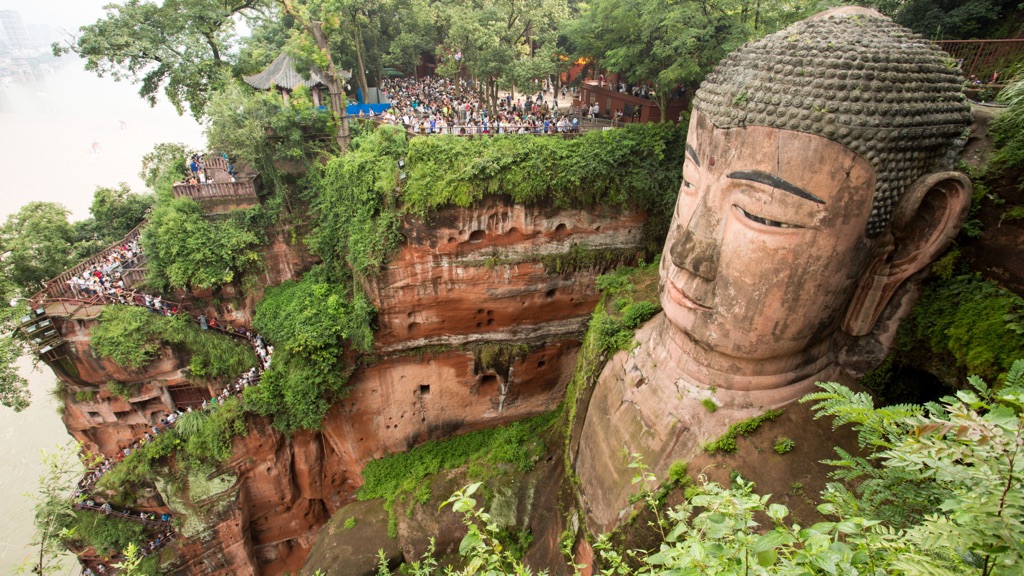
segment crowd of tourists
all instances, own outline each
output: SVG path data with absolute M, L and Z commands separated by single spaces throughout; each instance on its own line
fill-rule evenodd
M 380 116 L 383 121 L 402 126 L 413 133 L 426 134 L 552 134 L 578 132 L 580 128 L 579 115 L 568 116 L 559 105 L 559 95 L 546 87 L 536 94 L 517 99 L 508 94 L 498 99 L 496 114 L 491 115 L 487 102 L 481 100 L 471 82 L 463 79 L 455 80 L 438 77 L 387 79 L 380 86 L 391 102 L 391 107 Z M 568 92 L 563 88 L 561 96 L 564 103 L 568 97 Z
M 240 396 L 247 387 L 258 384 L 263 373 L 270 365 L 274 349 L 257 333 L 242 328 L 235 331 L 240 335 L 246 337 L 258 360 L 258 365 L 245 372 L 228 385 L 217 395 L 208 400 L 204 400 L 199 409 L 205 411 L 213 410 L 233 396 Z M 112 458 L 104 458 L 80 480 L 72 496 L 76 497 L 90 493 L 98 481 L 118 463 L 154 440 L 156 436 L 172 428 L 183 414 L 194 412 L 193 408 L 189 406 L 183 410 L 179 409 L 161 419 L 159 424 L 152 427 L 130 445 L 122 449 Z
M 104 257 L 94 262 L 80 274 L 71 278 L 67 282 L 71 291 L 76 297 L 83 298 L 99 295 L 110 295 L 125 289 L 125 284 L 121 276 L 121 271 L 134 267 L 140 254 L 138 240 L 116 246 Z
M 163 513 L 159 515 L 153 512 L 135 511 L 131 509 L 119 509 L 114 507 L 108 502 L 101 504 L 90 498 L 74 504 L 74 508 L 82 510 L 91 510 L 103 513 L 108 516 L 120 517 L 133 520 L 141 520 L 147 522 L 160 522 L 167 523 L 171 521 L 171 515 L 167 513 Z

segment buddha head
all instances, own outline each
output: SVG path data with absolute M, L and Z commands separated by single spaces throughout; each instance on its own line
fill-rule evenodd
M 972 113 L 961 92 L 961 79 L 951 60 L 925 40 L 869 9 L 839 8 L 818 15 L 736 50 L 718 65 L 696 93 L 687 137 L 683 181 L 661 261 L 660 299 L 671 331 L 690 363 L 703 366 L 715 386 L 738 390 L 774 389 L 819 376 L 834 363 L 833 338 L 840 330 L 854 337 L 870 333 L 898 287 L 942 253 L 965 219 L 972 189 L 967 177 L 951 170 L 963 145 Z

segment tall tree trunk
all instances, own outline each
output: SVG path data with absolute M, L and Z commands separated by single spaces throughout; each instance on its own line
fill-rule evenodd
M 328 41 L 322 29 L 322 23 L 318 21 L 311 21 L 308 26 L 318 46 L 327 56 L 328 68 L 325 72 L 325 79 L 328 87 L 332 112 L 339 121 L 339 126 L 336 138 L 342 154 L 346 153 L 350 137 L 347 111 L 345 106 L 342 88 L 342 82 L 332 58 Z
M 354 42 L 357 60 L 358 78 L 363 96 L 363 102 L 365 103 L 368 96 L 368 84 L 366 76 L 363 52 L 363 43 L 361 29 L 358 23 L 357 15 L 353 15 L 353 28 Z

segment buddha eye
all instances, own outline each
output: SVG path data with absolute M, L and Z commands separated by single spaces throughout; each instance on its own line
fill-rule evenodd
M 801 226 L 775 221 L 764 218 L 750 213 L 746 211 L 738 205 L 734 205 L 735 208 L 748 219 L 754 222 L 767 226 L 781 228 L 804 228 Z
M 691 189 L 693 188 L 693 184 L 684 178 L 683 181 L 683 186 L 686 188 Z

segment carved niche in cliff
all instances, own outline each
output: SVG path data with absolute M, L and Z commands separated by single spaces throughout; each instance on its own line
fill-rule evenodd
M 659 471 L 675 458 L 691 458 L 700 444 L 733 421 L 802 396 L 818 381 L 835 379 L 841 369 L 837 343 L 871 335 L 884 311 L 888 331 L 896 325 L 887 308 L 898 288 L 942 253 L 965 219 L 972 189 L 967 177 L 952 170 L 972 116 L 962 94 L 959 74 L 933 45 L 875 12 L 857 7 L 827 11 L 739 49 L 722 61 L 696 94 L 687 140 L 683 182 L 660 265 L 660 297 L 664 312 L 640 330 L 638 350 L 612 358 L 598 382 L 582 429 L 577 464 L 595 524 L 608 527 L 624 503 L 630 480 L 621 451 L 639 452 Z M 713 417 L 697 403 L 708 397 L 725 409 Z

